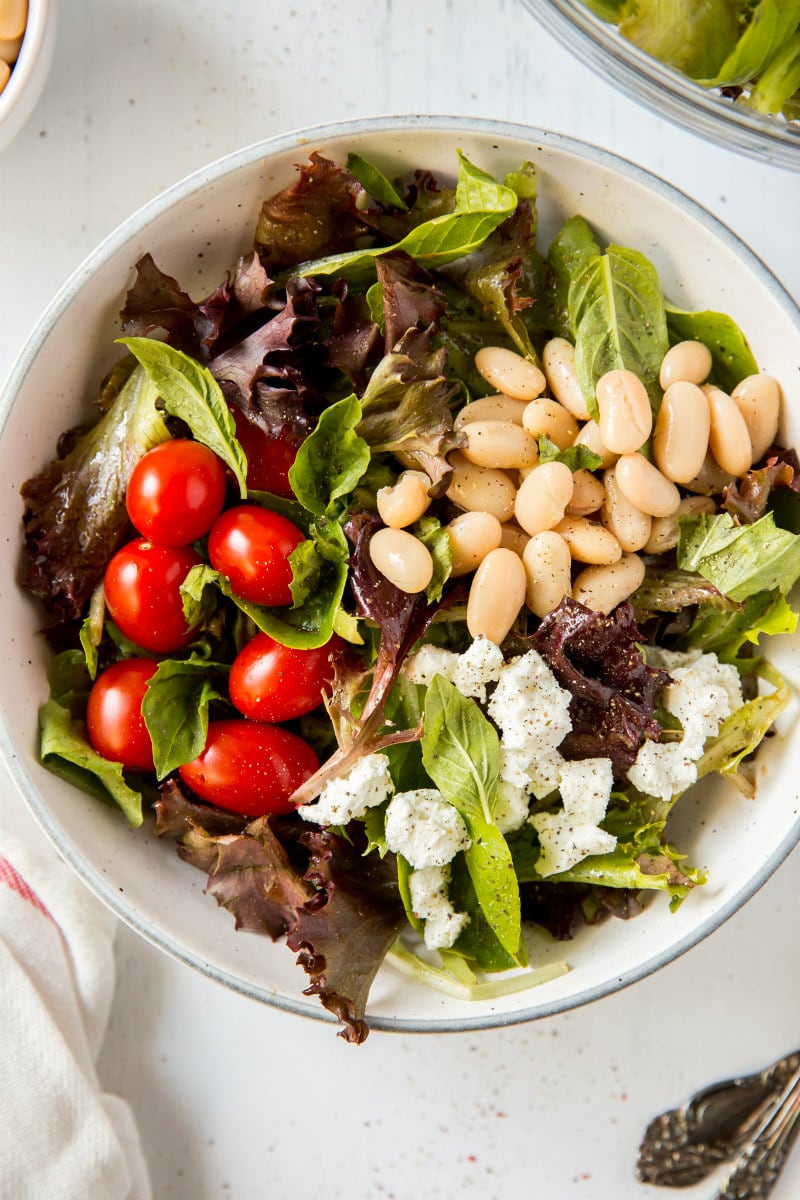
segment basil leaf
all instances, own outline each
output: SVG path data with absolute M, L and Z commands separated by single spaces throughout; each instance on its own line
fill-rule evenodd
M 497 731 L 473 701 L 461 695 L 453 685 L 437 674 L 427 690 L 424 711 L 424 731 L 421 741 L 423 765 L 446 801 L 452 804 L 463 816 L 472 840 L 471 846 L 465 853 L 466 862 L 478 902 L 488 922 L 503 948 L 513 957 L 519 951 L 521 932 L 519 892 L 508 845 L 493 821 L 500 770 L 500 745 Z
M 288 560 L 293 572 L 290 588 L 293 602 L 292 607 L 297 608 L 301 606 L 315 590 L 319 582 L 323 561 L 313 540 L 306 539 L 297 545 L 290 555 Z
M 586 470 L 594 471 L 601 467 L 603 462 L 602 457 L 597 455 L 584 445 L 573 445 L 562 451 L 554 442 L 545 435 L 540 435 L 538 439 L 539 453 L 539 462 L 543 463 L 555 461 L 561 462 L 567 465 L 571 471 Z
M 568 220 L 551 243 L 547 260 L 551 276 L 551 283 L 549 303 L 551 309 L 550 320 L 554 333 L 571 339 L 572 335 L 568 304 L 569 290 L 572 281 L 578 277 L 589 261 L 601 253 L 600 248 L 590 227 L 583 217 L 575 216 Z
M 295 499 L 283 497 L 270 492 L 250 489 L 248 493 L 248 501 L 259 506 L 284 516 L 298 526 L 304 533 L 308 534 L 311 522 L 311 516 L 306 508 Z
M 398 208 L 407 213 L 408 207 L 399 191 L 383 174 L 379 169 L 358 154 L 349 153 L 346 165 L 347 169 L 371 196 L 385 206 Z
M 130 787 L 126 782 L 121 764 L 109 761 L 97 753 L 88 742 L 84 723 L 54 699 L 50 699 L 42 707 L 39 714 L 40 736 L 40 761 L 49 771 L 94 796 L 117 804 L 133 827 L 141 826 L 143 819 L 141 794 Z
M 205 746 L 208 728 L 208 711 L 211 701 L 225 699 L 214 687 L 213 678 L 229 669 L 223 664 L 189 660 L 163 660 L 148 682 L 142 706 L 142 712 L 152 743 L 157 778 L 161 779 L 181 765 L 191 761 L 199 755 Z
M 296 273 L 308 276 L 344 274 L 349 276 L 374 272 L 374 259 L 390 249 L 404 251 L 422 265 L 431 268 L 441 267 L 469 253 L 480 246 L 494 229 L 516 209 L 517 197 L 515 193 L 475 166 L 459 151 L 459 168 L 454 211 L 421 222 L 392 247 L 377 247 L 338 254 L 306 264 Z
M 86 666 L 92 681 L 96 678 L 98 667 L 98 647 L 93 640 L 95 623 L 94 619 L 91 614 L 82 621 L 79 633 L 79 640 L 84 653 Z
M 246 479 L 247 461 L 235 434 L 235 423 L 219 385 L 211 372 L 193 359 L 165 343 L 147 337 L 129 337 L 118 339 L 138 360 L 157 389 L 169 414 L 182 420 L 189 426 L 195 439 L 211 449 L 232 471 L 237 481 L 242 499 L 247 496 Z
M 668 340 L 664 304 L 657 272 L 647 258 L 638 251 L 611 245 L 604 254 L 590 258 L 570 285 L 568 299 L 570 322 L 575 342 L 575 364 L 582 390 L 592 417 L 598 416 L 595 388 L 600 377 L 613 369 L 629 369 L 640 378 L 648 391 L 654 412 L 659 407 L 661 394 L 658 380 L 661 362 L 668 348 Z
M 449 534 L 436 517 L 424 516 L 415 523 L 411 531 L 427 548 L 431 554 L 434 566 L 433 577 L 424 592 L 431 604 L 441 598 L 443 587 L 452 572 L 452 555 Z
M 352 394 L 324 410 L 315 429 L 300 446 L 294 463 L 289 472 L 290 485 L 301 504 L 309 511 L 318 516 L 325 514 L 334 501 L 352 492 L 369 467 L 371 455 L 369 444 L 354 431 L 363 417 L 361 407 L 356 395 Z
M 470 920 L 456 940 L 451 952 L 462 956 L 480 969 L 489 972 L 501 971 L 527 965 L 526 945 L 521 939 L 517 952 L 511 954 L 502 946 L 479 904 L 464 854 L 458 854 L 451 864 L 451 879 L 449 891 L 451 903 L 457 912 L 468 912 Z
M 246 601 L 234 594 L 227 579 L 208 565 L 202 564 L 191 569 L 181 588 L 184 611 L 188 620 L 197 622 L 204 610 L 204 595 L 208 587 L 216 587 L 254 622 L 257 628 L 282 644 L 294 648 L 316 648 L 327 643 L 331 637 L 347 579 L 347 562 L 326 565 L 321 574 L 317 589 L 298 607 L 267 608 Z
M 736 601 L 743 601 L 759 592 L 777 589 L 785 595 L 800 576 L 800 536 L 777 527 L 771 512 L 752 524 L 737 527 L 728 513 L 717 515 L 697 514 L 681 518 L 677 556 L 678 566 L 686 570 L 695 571 L 711 582 L 725 595 Z
M 711 378 L 724 390 L 730 393 L 742 379 L 758 372 L 758 365 L 741 330 L 730 316 L 712 311 L 691 312 L 678 309 L 667 302 L 665 306 L 669 339 L 671 344 L 686 340 L 699 340 L 707 346 L 712 355 L 712 369 Z

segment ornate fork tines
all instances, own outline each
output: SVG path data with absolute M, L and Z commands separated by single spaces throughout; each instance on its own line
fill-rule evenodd
M 800 1050 L 779 1060 L 760 1073 L 721 1082 L 702 1089 L 685 1106 L 662 1113 L 649 1124 L 640 1148 L 636 1174 L 640 1181 L 665 1187 L 688 1187 L 704 1179 L 722 1163 L 731 1159 L 752 1139 L 756 1137 L 780 1095 L 800 1067 Z
M 719 1192 L 716 1200 L 763 1200 L 771 1194 L 800 1129 L 800 1067 L 795 1072 L 778 1098 L 770 1108 L 753 1140 L 737 1162 L 733 1171 Z

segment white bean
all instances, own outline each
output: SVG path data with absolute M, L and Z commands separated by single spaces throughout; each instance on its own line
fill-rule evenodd
M 706 456 L 700 470 L 694 478 L 688 481 L 683 485 L 688 491 L 708 496 L 720 494 L 733 480 L 733 475 L 720 467 L 710 452 Z
M 477 465 L 498 469 L 516 469 L 533 467 L 538 459 L 538 445 L 536 439 L 522 427 L 510 421 L 491 420 L 472 421 L 462 426 L 461 431 L 468 438 L 468 444 L 461 451 L 466 459 Z
M 619 543 L 612 533 L 602 525 L 583 517 L 565 517 L 555 528 L 555 532 L 559 533 L 565 541 L 574 559 L 579 562 L 591 564 L 608 564 L 618 561 L 623 554 Z
M 526 408 L 523 418 L 523 427 L 534 437 L 546 436 L 562 450 L 573 444 L 579 429 L 577 419 L 555 400 L 549 398 L 541 397 L 530 402 Z
M 666 389 L 675 382 L 684 381 L 698 385 L 704 383 L 712 368 L 712 354 L 704 343 L 694 340 L 688 340 L 677 343 L 668 350 L 661 363 L 659 379 L 662 389 Z
M 456 517 L 446 526 L 450 545 L 453 576 L 460 576 L 476 569 L 491 550 L 501 545 L 503 527 L 495 516 L 487 512 L 474 511 L 464 513 Z
M 415 594 L 424 591 L 430 582 L 433 574 L 433 559 L 427 547 L 415 536 L 404 530 L 386 527 L 375 532 L 369 542 L 370 557 L 376 569 L 400 590 L 406 593 Z
M 575 417 L 584 420 L 589 418 L 588 407 L 579 382 L 575 364 L 575 347 L 565 338 L 553 338 L 546 343 L 542 356 L 544 371 L 551 390 L 556 399 Z
M 599 411 L 599 424 L 602 441 L 611 451 L 621 454 L 637 451 L 649 437 L 652 427 L 652 411 L 648 394 L 642 382 L 633 372 L 623 369 L 617 369 L 606 373 L 597 381 L 596 394 Z
M 641 454 L 634 453 L 621 456 L 615 467 L 615 477 L 619 488 L 630 503 L 649 515 L 655 517 L 665 517 L 671 515 L 677 508 L 680 501 L 680 495 L 675 485 Z
M 739 408 L 729 395 L 718 388 L 706 385 L 704 388 L 710 412 L 710 426 L 709 447 L 715 460 L 720 467 L 735 477 L 743 475 L 752 465 L 753 457 L 752 446 L 746 422 Z
M 582 571 L 574 581 L 572 592 L 573 598 L 592 610 L 606 614 L 633 594 L 643 581 L 645 574 L 644 562 L 636 554 L 625 554 L 618 562 L 604 566 L 591 566 Z
M 475 355 L 475 366 L 484 379 L 500 392 L 517 399 L 530 400 L 538 396 L 545 390 L 546 382 L 544 374 L 536 364 L 509 349 L 493 346 L 481 348 Z
M 501 522 L 510 519 L 514 512 L 516 489 L 510 478 L 503 471 L 477 466 L 456 451 L 452 453 L 449 460 L 454 471 L 446 495 L 456 504 L 469 511 L 489 512 Z
M 528 402 L 503 395 L 494 395 L 479 398 L 465 405 L 456 415 L 453 422 L 455 430 L 459 430 L 468 422 L 489 420 L 512 421 L 518 425 L 522 425 L 522 417 Z
M 711 514 L 716 512 L 716 505 L 710 497 L 695 495 L 682 499 L 675 513 L 667 517 L 653 519 L 650 537 L 644 547 L 645 552 L 649 554 L 660 554 L 672 549 L 677 546 L 679 538 L 679 520 L 681 516 L 703 512 Z
M 516 520 L 524 530 L 532 535 L 554 527 L 562 519 L 573 492 L 573 480 L 572 473 L 565 463 L 554 461 L 540 465 L 524 479 L 517 494 L 515 505 Z
M 501 540 L 500 544 L 504 547 L 512 550 L 521 557 L 530 539 L 530 535 L 513 522 L 507 522 L 501 526 Z
M 0 4 L 0 39 L 11 40 L 23 37 L 28 17 L 28 0 L 3 0 Z
M 574 445 L 578 446 L 583 445 L 601 459 L 600 467 L 604 469 L 613 466 L 619 455 L 609 450 L 602 440 L 599 425 L 594 421 L 589 421 L 582 428 L 575 439 Z
M 696 384 L 688 381 L 678 381 L 669 385 L 664 394 L 655 425 L 653 440 L 653 454 L 658 467 L 667 478 L 677 483 L 685 483 L 696 476 L 702 465 L 708 446 L 710 431 L 710 414 L 708 402 L 704 394 Z
M 573 494 L 566 510 L 567 515 L 574 516 L 586 516 L 600 509 L 605 499 L 605 493 L 602 482 L 589 470 L 584 469 L 573 472 Z
M 394 528 L 404 528 L 412 524 L 425 513 L 431 502 L 429 491 L 432 485 L 429 477 L 423 472 L 408 470 L 401 473 L 393 487 L 385 487 L 378 490 L 376 500 L 378 512 L 385 525 Z
M 650 535 L 652 522 L 652 518 L 630 502 L 620 488 L 613 467 L 603 474 L 606 497 L 601 513 L 602 523 L 616 538 L 625 552 L 634 552 L 644 547 Z
M 499 547 L 488 554 L 477 569 L 470 588 L 467 607 L 467 627 L 473 638 L 483 635 L 499 645 L 509 632 L 521 609 L 526 595 L 526 573 L 521 558 L 511 550 Z
M 751 441 L 753 461 L 758 463 L 775 441 L 778 432 L 781 400 L 780 386 L 774 378 L 767 374 L 757 374 L 743 379 L 733 390 L 731 397 L 741 413 L 747 427 Z
M 571 557 L 568 545 L 559 534 L 553 531 L 544 531 L 530 538 L 522 557 L 527 579 L 526 604 L 536 616 L 542 618 L 555 608 L 571 590 Z

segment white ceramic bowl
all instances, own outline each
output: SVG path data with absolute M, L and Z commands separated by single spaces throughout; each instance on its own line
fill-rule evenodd
M 732 151 L 744 153 L 758 160 L 800 171 L 800 121 L 787 122 L 781 117 L 760 113 L 745 105 L 735 103 L 714 89 L 705 88 L 679 71 L 653 58 L 620 34 L 615 26 L 593 13 L 582 0 L 521 0 L 522 4 L 574 55 L 625 93 L 680 126 Z
M 55 41 L 55 0 L 29 0 L 27 25 L 17 61 L 6 86 L 0 95 L 0 149 L 10 142 L 28 119 L 40 95 L 50 67 Z
M 116 356 L 117 313 L 137 259 L 146 250 L 193 294 L 203 294 L 251 243 L 260 200 L 295 178 L 294 167 L 314 148 L 341 161 L 354 149 L 391 174 L 425 165 L 442 178 L 452 176 L 456 148 L 496 175 L 533 158 L 540 174 L 541 243 L 546 244 L 565 217 L 581 211 L 603 238 L 637 247 L 655 261 L 669 297 L 683 307 L 708 307 L 730 312 L 747 332 L 759 362 L 786 384 L 790 440 L 800 443 L 800 313 L 767 269 L 716 219 L 662 181 L 600 150 L 536 129 L 470 119 L 410 117 L 367 120 L 292 133 L 246 148 L 193 175 L 133 215 L 92 254 L 63 288 L 24 349 L 2 398 L 0 445 L 0 533 L 7 548 L 21 546 L 19 486 L 52 456 L 58 432 L 80 421 L 99 381 Z M 46 651 L 37 633 L 41 614 L 9 578 L 0 593 L 1 658 L 0 745 L 20 791 L 59 850 L 90 887 L 125 921 L 161 948 L 228 986 L 296 1013 L 327 1019 L 317 1002 L 301 995 L 306 979 L 286 947 L 253 935 L 235 934 L 230 916 L 203 894 L 204 876 L 178 860 L 173 844 L 127 827 L 120 814 L 47 773 L 36 762 L 36 709 L 46 696 Z M 662 897 L 631 922 L 612 921 L 544 951 L 547 958 L 567 959 L 571 972 L 532 990 L 494 1001 L 469 1004 L 410 983 L 389 964 L 380 971 L 367 1013 L 373 1028 L 434 1031 L 489 1027 L 547 1015 L 595 999 L 650 973 L 699 941 L 743 904 L 786 856 L 799 837 L 800 753 L 784 735 L 772 739 L 762 758 L 759 797 L 749 802 L 720 780 L 706 784 L 680 806 L 675 824 L 694 864 L 708 867 L 710 881 L 672 915 Z M 799 641 L 785 638 L 774 654 L 787 676 L 800 684 Z

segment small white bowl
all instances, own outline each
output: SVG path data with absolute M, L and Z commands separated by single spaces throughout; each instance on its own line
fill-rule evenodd
M 119 309 L 136 260 L 147 250 L 194 295 L 204 295 L 251 244 L 260 201 L 295 178 L 295 166 L 315 149 L 341 162 L 354 149 L 391 175 L 427 167 L 443 180 L 453 177 L 456 148 L 499 177 L 528 158 L 539 167 L 540 243 L 545 246 L 565 218 L 580 211 L 604 239 L 639 248 L 655 262 L 669 299 L 681 306 L 729 311 L 747 333 L 758 362 L 784 382 L 787 402 L 787 438 L 800 444 L 800 313 L 780 285 L 753 253 L 711 215 L 658 178 L 601 150 L 534 128 L 460 118 L 388 117 L 322 127 L 284 135 L 234 153 L 189 177 L 130 217 L 87 259 L 59 293 L 23 350 L 0 402 L 0 537 L 11 553 L 22 545 L 20 486 L 52 456 L 59 432 L 86 418 L 87 404 L 114 358 Z M 10 579 L 0 591 L 0 679 L 0 748 L 23 796 L 59 850 L 90 887 L 123 919 L 159 947 L 232 988 L 291 1012 L 329 1020 L 317 1002 L 302 995 L 307 980 L 284 945 L 234 931 L 232 919 L 203 893 L 204 876 L 177 859 L 173 843 L 155 839 L 147 826 L 132 832 L 118 811 L 74 789 L 39 766 L 36 754 L 37 708 L 47 696 L 45 645 L 37 633 L 42 614 Z M 545 946 L 544 958 L 568 961 L 570 972 L 528 992 L 469 1005 L 410 982 L 388 964 L 375 981 L 367 1014 L 372 1028 L 423 1031 L 487 1028 L 551 1014 L 599 998 L 657 969 L 702 939 L 742 905 L 775 869 L 800 838 L 800 749 L 782 734 L 771 739 L 759 762 L 761 785 L 753 802 L 719 779 L 707 782 L 678 806 L 673 836 L 710 878 L 673 915 L 660 895 L 638 919 L 586 929 L 573 942 Z M 793 683 L 800 684 L 799 637 L 771 641 L 770 656 Z M 795 714 L 788 713 L 780 728 L 788 732 Z
M 8 83 L 0 95 L 0 150 L 9 143 L 17 134 L 29 117 L 42 91 L 51 63 L 55 42 L 56 8 L 55 0 L 29 0 L 27 25 L 17 61 L 13 67 Z

